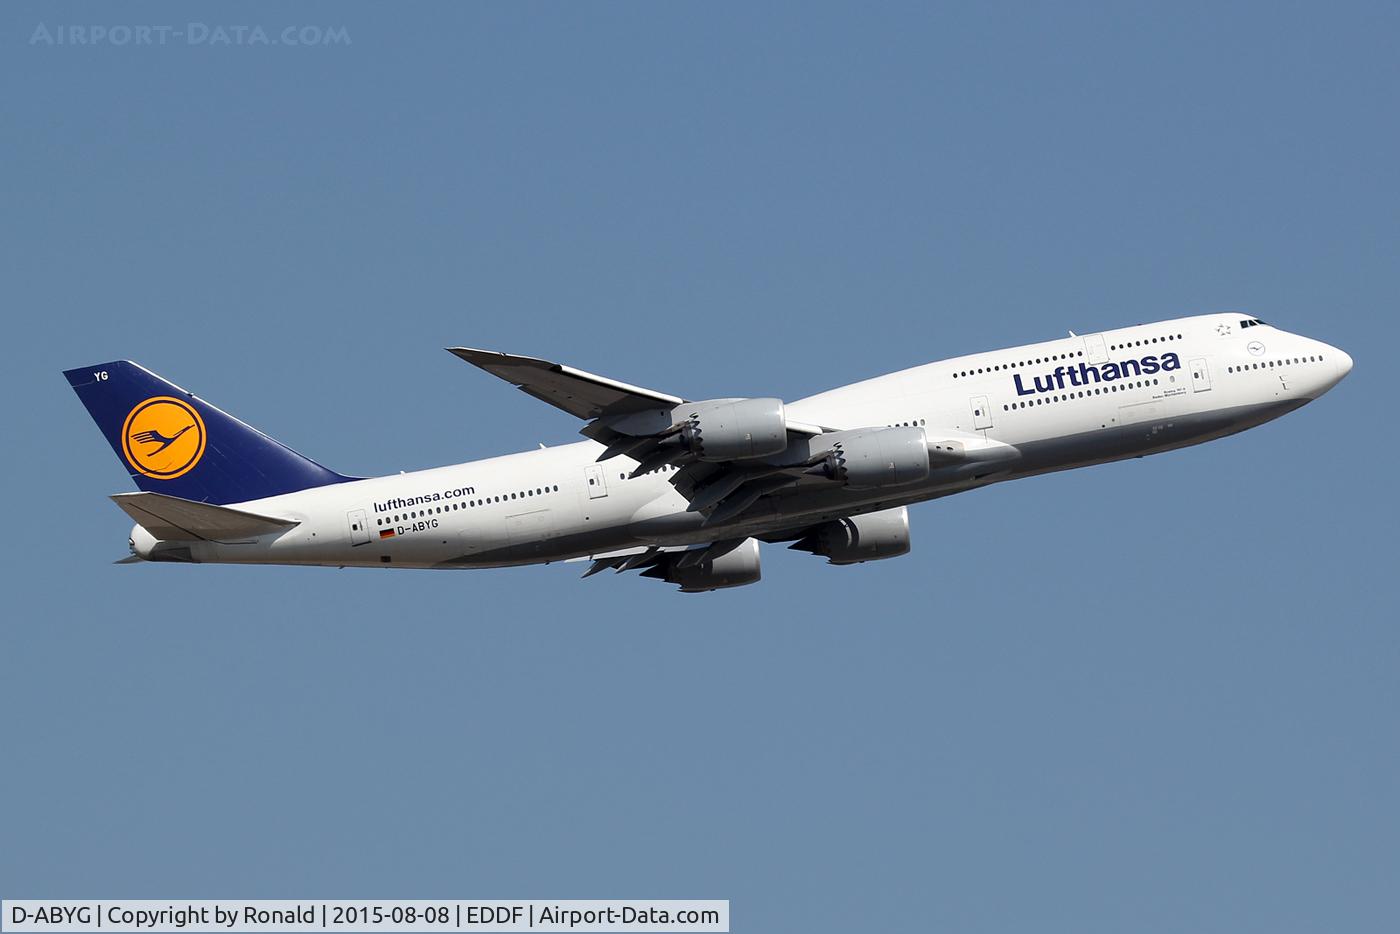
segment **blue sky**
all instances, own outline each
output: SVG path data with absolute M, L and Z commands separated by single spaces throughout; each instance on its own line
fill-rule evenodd
M 1400 62 L 1394 4 L 1008 5 L 969 7 L 803 5 L 8 5 L 0 9 L 0 272 L 6 285 L 8 433 L 5 614 L 0 685 L 0 893 L 8 897 L 731 898 L 735 931 L 1391 931 L 1400 861 L 1399 687 L 1389 366 L 1400 281 Z M 788 398 L 954 354 L 1226 308 L 1243 310 L 1348 350 L 1356 371 L 1326 399 L 1259 430 L 1184 452 L 1010 484 L 914 508 L 911 556 L 844 570 L 770 547 L 762 585 L 694 598 L 632 575 L 578 580 L 576 566 L 459 573 L 113 565 L 130 523 L 103 497 L 130 486 L 59 371 L 132 357 L 338 470 L 373 475 L 573 440 L 577 423 L 442 352 L 458 343 L 542 356 L 689 397 L 770 393 Z M 32 42 L 37 24 L 191 24 L 344 26 L 348 46 L 50 45 Z

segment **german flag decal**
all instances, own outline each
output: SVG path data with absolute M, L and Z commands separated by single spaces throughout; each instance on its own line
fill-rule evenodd
M 392 529 L 384 529 L 379 532 L 379 537 L 381 540 L 391 538 L 396 535 L 396 530 Z

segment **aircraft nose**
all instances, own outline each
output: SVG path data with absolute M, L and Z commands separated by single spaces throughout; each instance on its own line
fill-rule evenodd
M 1312 339 L 1307 341 L 1306 351 L 1322 362 L 1323 366 L 1308 370 L 1307 385 L 1303 393 L 1310 399 L 1316 399 L 1333 388 L 1350 373 L 1353 363 L 1351 356 L 1341 349 L 1321 341 Z
M 1351 372 L 1353 365 L 1353 361 L 1350 355 L 1340 349 L 1333 347 L 1329 355 L 1334 362 L 1337 382 L 1339 381 Z

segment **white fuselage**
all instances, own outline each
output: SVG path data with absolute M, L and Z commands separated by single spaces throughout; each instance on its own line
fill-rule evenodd
M 863 381 L 787 404 L 788 418 L 833 429 L 900 425 L 923 426 L 931 446 L 954 442 L 968 455 L 956 464 L 934 467 L 925 483 L 859 492 L 814 478 L 763 498 L 731 521 L 710 525 L 672 485 L 670 467 L 628 480 L 636 462 L 624 456 L 598 462 L 604 446 L 586 441 L 451 466 L 336 484 L 236 505 L 251 512 L 295 519 L 299 524 L 285 532 L 236 543 L 194 542 L 189 556 L 200 562 L 430 568 L 492 567 L 547 562 L 647 545 L 687 545 L 777 532 L 828 520 L 923 501 L 1004 480 L 1170 450 L 1242 431 L 1295 409 L 1332 388 L 1352 368 L 1349 356 L 1332 346 L 1262 324 L 1240 327 L 1247 315 L 1217 313 L 949 359 Z M 149 555 L 155 540 L 138 524 L 132 534 L 135 553 Z

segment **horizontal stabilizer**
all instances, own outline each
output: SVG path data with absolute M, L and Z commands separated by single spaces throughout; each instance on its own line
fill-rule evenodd
M 176 540 L 239 541 L 292 528 L 298 524 L 298 520 L 270 517 L 231 508 L 193 501 L 151 492 L 112 494 L 111 499 L 124 511 L 156 538 L 165 541 Z

